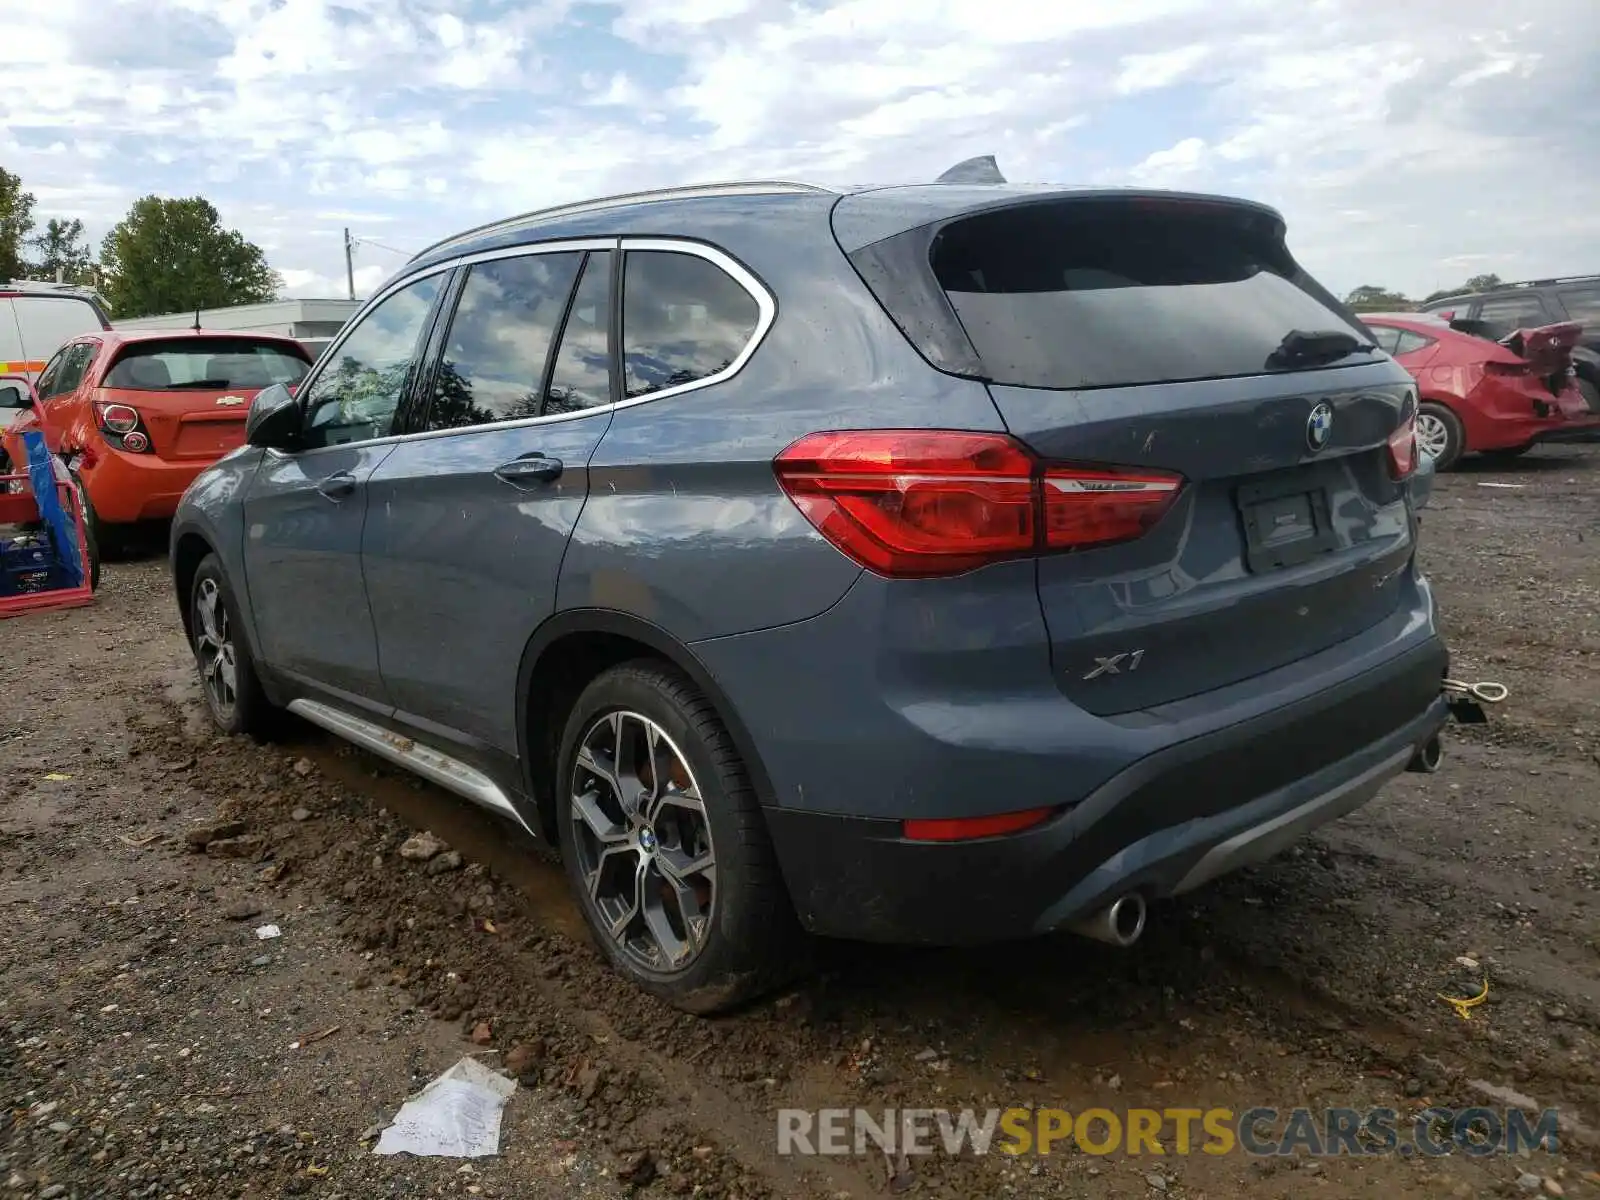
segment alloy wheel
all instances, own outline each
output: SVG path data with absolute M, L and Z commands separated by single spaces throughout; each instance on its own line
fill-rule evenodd
M 569 794 L 579 872 L 600 926 L 629 960 L 654 973 L 677 973 L 688 967 L 705 947 L 715 904 L 716 870 L 711 833 L 702 794 L 684 755 L 658 723 L 639 713 L 623 710 L 598 716 L 580 740 Z
M 1431 413 L 1424 412 L 1417 417 L 1416 428 L 1416 436 L 1419 450 L 1431 460 L 1437 460 L 1446 452 L 1449 442 L 1449 432 L 1441 418 Z
M 195 634 L 194 641 L 201 679 L 210 702 L 218 714 L 225 719 L 230 718 L 237 701 L 237 675 L 236 654 L 227 612 L 218 584 L 214 579 L 206 578 L 199 584 L 194 603 Z

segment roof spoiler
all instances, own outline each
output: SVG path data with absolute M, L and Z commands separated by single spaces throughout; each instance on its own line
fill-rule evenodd
M 939 176 L 935 182 L 941 184 L 1002 184 L 1008 182 L 1000 171 L 993 154 L 966 159 L 952 167 Z

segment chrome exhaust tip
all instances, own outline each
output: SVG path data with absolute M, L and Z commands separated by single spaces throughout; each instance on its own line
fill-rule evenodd
M 1102 910 L 1068 927 L 1077 934 L 1120 947 L 1128 947 L 1139 939 L 1145 929 L 1147 908 L 1142 893 L 1134 892 L 1121 897 Z
M 1436 773 L 1442 764 L 1443 754 L 1442 744 L 1438 735 L 1433 735 L 1415 751 L 1406 769 L 1414 773 Z

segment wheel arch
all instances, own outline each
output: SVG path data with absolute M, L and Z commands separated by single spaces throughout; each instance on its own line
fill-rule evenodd
M 681 671 L 705 696 L 717 711 L 742 759 L 760 803 L 765 807 L 774 793 L 750 733 L 727 695 L 688 646 L 654 623 L 618 610 L 574 609 L 554 615 L 537 629 L 523 650 L 518 672 L 516 724 L 524 792 L 534 803 L 543 832 L 552 845 L 556 844 L 553 796 L 548 786 L 567 713 L 585 686 L 603 670 L 640 657 L 657 657 Z
M 198 568 L 207 556 L 216 552 L 209 539 L 196 530 L 190 528 L 175 533 L 170 556 L 173 580 L 179 612 L 186 636 L 192 637 L 192 617 L 189 600 Z

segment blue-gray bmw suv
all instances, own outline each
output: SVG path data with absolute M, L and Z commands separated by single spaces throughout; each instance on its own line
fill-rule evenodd
M 197 478 L 173 523 L 170 563 L 208 706 L 224 731 L 256 732 L 284 708 L 501 814 L 559 849 L 589 926 L 616 969 L 681 1008 L 708 1013 L 762 992 L 796 968 L 806 932 L 879 941 L 961 944 L 1072 929 L 1125 945 L 1143 930 L 1146 900 L 1182 893 L 1363 804 L 1392 775 L 1436 753 L 1447 657 L 1417 558 L 1415 388 L 1355 317 L 1296 265 L 1271 208 L 1216 196 L 946 182 L 856 190 L 757 182 L 615 197 L 526 215 L 464 233 L 423 251 L 361 308 L 296 391 L 264 390 L 249 411 L 248 443 Z

